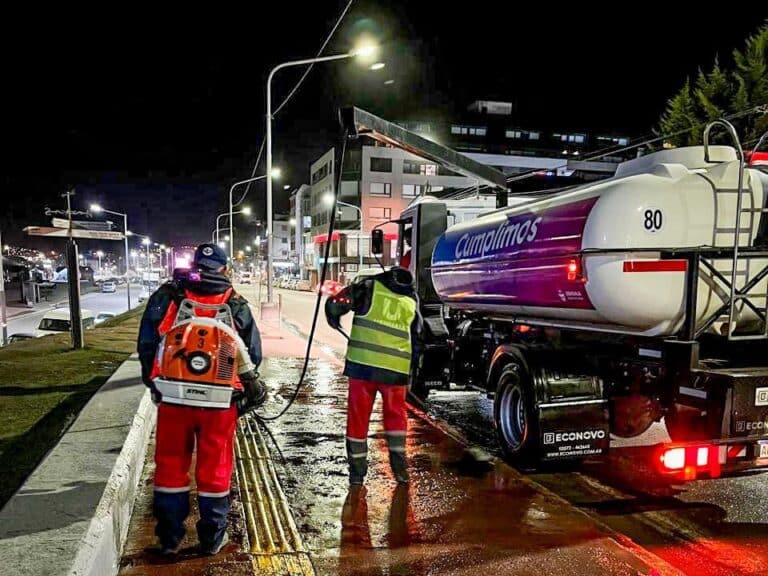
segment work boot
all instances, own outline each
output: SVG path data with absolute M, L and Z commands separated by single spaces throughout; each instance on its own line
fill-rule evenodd
M 201 547 L 201 554 L 209 556 L 214 556 L 220 552 L 222 548 L 228 544 L 229 538 L 227 532 L 225 532 L 219 544 L 211 548 L 206 549 Z
M 395 478 L 398 483 L 409 483 L 409 475 L 407 469 L 407 465 L 404 452 L 389 451 L 391 469 Z
M 367 440 L 352 440 L 347 437 L 346 444 L 348 461 L 350 485 L 359 485 L 363 484 L 367 471 Z
M 178 554 L 180 550 L 181 546 L 181 542 L 180 542 L 174 546 L 162 545 L 160 547 L 160 551 L 161 555 L 166 556 L 174 556 Z

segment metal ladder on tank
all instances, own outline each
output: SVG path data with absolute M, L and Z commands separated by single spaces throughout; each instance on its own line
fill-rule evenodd
M 747 193 L 751 194 L 751 189 L 744 190 L 745 159 L 740 140 L 734 127 L 730 122 L 721 119 L 709 123 L 705 128 L 703 137 L 705 162 L 710 163 L 709 148 L 709 136 L 712 129 L 717 126 L 722 126 L 732 138 L 739 156 L 739 165 L 736 208 L 736 221 L 733 230 L 734 234 L 729 292 L 727 321 L 728 331 L 727 339 L 732 341 L 768 339 L 768 294 L 749 294 L 750 288 L 748 278 L 748 258 L 740 258 L 740 243 L 742 234 L 747 232 L 749 244 L 753 242 L 754 214 L 768 213 L 768 209 L 760 207 L 754 207 L 754 202 L 750 202 L 753 207 L 743 208 L 743 195 Z M 762 332 L 758 334 L 734 334 L 735 324 L 734 320 L 737 302 L 743 301 L 757 312 L 757 307 L 749 298 L 764 298 L 765 302 L 762 308 Z M 737 287 L 738 265 L 740 261 L 744 261 L 746 266 L 745 283 L 741 290 Z M 745 213 L 749 215 L 749 227 L 745 229 L 741 225 L 742 217 Z M 731 190 L 715 189 L 716 193 L 730 192 Z

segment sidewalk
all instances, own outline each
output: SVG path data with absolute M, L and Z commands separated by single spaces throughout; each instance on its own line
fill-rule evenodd
M 235 449 L 236 467 L 232 485 L 232 502 L 228 532 L 231 541 L 216 557 L 203 557 L 197 552 L 195 524 L 198 518 L 194 478 L 190 497 L 191 513 L 186 523 L 187 531 L 178 556 L 169 558 L 159 554 L 154 529 L 155 522 L 152 516 L 154 436 L 150 443 L 119 571 L 120 576 L 201 576 L 213 574 L 249 575 L 253 574 L 309 576 L 314 573 L 274 470 L 269 449 L 255 422 L 249 419 L 239 419 Z M 261 323 L 264 356 L 274 359 L 304 355 L 306 341 L 291 332 Z M 285 394 L 279 390 L 280 377 L 274 374 L 268 379 L 275 398 L 270 406 L 279 406 Z M 313 351 L 313 357 L 323 357 L 326 353 L 318 349 Z
M 108 381 L 91 399 L 49 454 L 0 512 L 0 573 L 7 575 L 106 575 L 114 573 L 132 506 L 135 487 L 144 457 L 148 437 L 154 422 L 154 410 L 141 380 L 138 360 L 134 357 L 122 364 Z

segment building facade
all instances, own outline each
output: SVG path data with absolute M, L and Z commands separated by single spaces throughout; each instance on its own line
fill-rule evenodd
M 359 140 L 346 151 L 338 200 L 335 229 L 329 250 L 329 279 L 348 282 L 359 269 L 362 261 L 363 268 L 378 265 L 370 253 L 370 233 L 373 228 L 382 228 L 393 249 L 398 225 L 389 221 L 397 218 L 402 211 L 419 196 L 456 188 L 462 189 L 475 185 L 477 181 L 456 174 L 405 151 L 381 145 L 364 145 Z M 310 236 L 313 247 L 313 261 L 309 269 L 310 275 L 316 282 L 320 267 L 324 261 L 335 175 L 335 153 L 332 148 L 310 166 L 311 212 Z

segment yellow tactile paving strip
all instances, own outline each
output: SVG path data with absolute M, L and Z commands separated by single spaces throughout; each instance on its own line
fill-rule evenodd
M 314 576 L 315 572 L 303 544 L 284 493 L 278 479 L 269 452 L 258 424 L 250 416 L 239 419 L 235 449 L 238 479 L 245 514 L 251 554 L 255 556 L 253 562 L 256 574 L 268 574 L 298 576 Z

